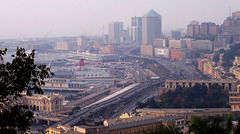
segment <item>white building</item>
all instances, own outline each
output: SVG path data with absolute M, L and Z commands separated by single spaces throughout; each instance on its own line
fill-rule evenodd
M 56 43 L 56 45 L 55 50 L 69 50 L 69 46 L 68 42 L 64 41 L 60 41 Z
M 212 52 L 213 50 L 213 45 L 212 41 L 208 40 L 199 40 L 195 41 L 192 41 L 191 46 L 192 44 L 191 48 L 194 50 L 208 50 Z
M 155 48 L 155 56 L 157 57 L 161 57 L 162 56 L 168 58 L 169 58 L 169 49 L 167 48 Z

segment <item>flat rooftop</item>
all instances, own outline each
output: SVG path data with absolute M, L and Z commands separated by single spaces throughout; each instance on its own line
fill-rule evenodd
M 199 108 L 193 109 L 189 108 L 185 109 L 151 109 L 145 108 L 147 109 L 138 109 L 135 111 L 142 113 L 152 113 L 167 114 L 189 114 L 204 113 L 212 113 L 225 112 L 229 112 L 232 110 L 229 108 Z

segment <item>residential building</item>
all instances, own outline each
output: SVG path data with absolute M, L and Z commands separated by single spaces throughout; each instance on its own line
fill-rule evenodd
M 79 126 L 73 126 L 74 132 L 78 132 L 80 134 L 107 134 L 108 132 L 108 127 L 104 126 L 88 126 L 83 125 Z
M 179 30 L 172 30 L 171 33 L 171 38 L 173 39 L 180 40 L 181 36 L 181 31 Z
M 186 48 L 186 43 L 182 40 L 176 40 L 172 39 L 170 40 L 169 41 L 169 48 Z
M 69 46 L 68 42 L 64 41 L 60 41 L 56 43 L 56 45 L 55 50 L 69 50 Z
M 196 41 L 192 41 L 191 44 L 191 48 L 194 50 L 209 50 L 211 53 L 213 50 L 213 45 L 212 41 L 208 40 L 198 40 Z
M 225 34 L 230 35 L 232 39 L 229 43 L 234 43 L 232 44 L 239 43 L 240 41 L 240 22 L 239 11 L 232 13 L 232 16 L 227 18 L 228 19 L 224 20 L 224 22 L 222 26 L 222 33 Z
M 239 80 L 240 80 L 240 67 L 239 67 L 234 66 L 230 68 L 230 73 L 232 73 L 235 77 L 236 78 Z
M 63 133 L 70 134 L 68 133 L 72 134 L 76 134 L 71 132 L 74 132 L 70 129 L 73 129 L 68 125 L 60 125 L 60 124 L 56 127 L 52 127 L 48 128 L 45 130 L 45 134 L 65 134 Z
M 190 121 L 192 116 L 194 115 L 199 116 L 205 118 L 210 118 L 218 116 L 225 117 L 232 113 L 230 108 L 187 108 L 181 109 L 183 108 L 170 109 L 172 108 L 164 109 L 152 109 L 146 108 L 144 109 L 137 109 L 136 111 L 143 114 L 151 114 L 156 116 L 160 116 L 164 117 L 165 116 L 169 116 L 184 117 L 186 122 Z
M 146 13 L 146 14 L 142 16 L 142 44 L 149 44 L 153 45 L 154 43 L 154 39 L 162 37 L 162 19 L 161 15 L 160 15 L 156 12 L 154 10 L 150 10 L 150 11 Z
M 232 43 L 232 36 L 226 33 L 222 33 L 224 34 L 218 34 L 217 38 L 217 42 L 215 46 L 215 47 L 220 49 L 221 48 L 225 48 L 230 44 Z
M 192 23 L 191 21 L 189 25 L 187 25 L 187 36 L 194 37 L 192 36 L 196 36 L 200 34 L 200 27 L 199 22 L 195 21 L 192 21 Z
M 229 94 L 229 105 L 230 105 L 232 109 L 240 109 L 240 86 L 239 84 L 236 91 L 230 91 Z
M 170 56 L 172 60 L 178 60 L 185 59 L 186 58 L 186 54 L 187 50 L 185 49 L 177 49 L 173 48 L 171 49 L 170 50 Z
M 154 39 L 154 47 L 159 48 L 164 48 L 169 46 L 169 42 L 168 39 L 166 39 L 156 38 L 158 39 Z
M 139 133 L 143 133 L 147 130 L 152 130 L 157 128 L 158 126 L 163 125 L 170 126 L 174 125 L 178 128 L 183 131 L 185 130 L 186 124 L 185 120 L 183 117 L 169 116 L 161 117 L 163 116 L 146 115 L 142 115 L 144 116 L 134 116 L 129 118 L 125 118 L 109 119 L 105 120 L 104 123 L 105 126 L 108 126 L 109 130 L 109 134 L 126 134 Z
M 206 36 L 209 35 L 217 35 L 219 30 L 219 26 L 214 23 L 208 22 L 205 22 L 201 23 L 201 34 Z
M 87 40 L 86 37 L 82 36 L 80 37 L 78 37 L 77 40 L 77 45 L 80 46 L 85 46 L 87 44 Z
M 233 63 L 234 66 L 240 66 L 240 57 L 236 56 L 235 55 L 235 59 Z
M 123 35 L 123 22 L 109 22 L 108 25 L 108 38 L 109 42 L 114 43 L 119 43 L 120 41 L 120 39 Z
M 211 60 L 204 58 L 205 59 L 199 58 L 198 59 L 198 69 L 205 75 L 209 78 L 216 79 L 221 79 L 221 76 L 220 75 L 222 72 L 221 66 L 217 66 L 212 62 L 211 61 Z
M 165 88 L 176 88 L 177 86 L 186 87 L 192 87 L 196 84 L 198 83 L 199 84 L 207 86 L 208 88 L 212 85 L 214 84 L 218 84 L 218 85 L 222 86 L 222 88 L 228 91 L 235 91 L 237 90 L 237 86 L 239 83 L 239 81 L 237 80 L 232 79 L 222 80 L 211 80 L 213 79 L 209 80 L 209 79 L 207 80 L 166 80 L 165 84 Z

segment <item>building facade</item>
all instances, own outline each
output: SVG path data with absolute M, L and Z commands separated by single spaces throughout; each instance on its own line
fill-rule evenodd
M 132 17 L 131 20 L 131 26 L 129 28 L 129 34 L 130 40 L 134 41 L 135 42 L 141 43 L 142 41 L 142 17 Z
M 198 40 L 196 41 L 192 41 L 191 44 L 191 48 L 194 50 L 209 50 L 211 53 L 213 50 L 213 45 L 212 41 L 208 40 Z
M 169 53 L 170 55 L 169 50 L 168 48 L 155 48 L 155 56 L 158 57 L 162 57 L 160 56 L 167 58 L 169 58 Z
M 74 126 L 73 128 L 75 133 L 84 134 L 108 134 L 108 127 L 102 126 L 86 126 L 82 125 L 80 126 Z
M 235 91 L 237 90 L 237 86 L 239 83 L 239 81 L 237 80 L 166 80 L 165 84 L 165 88 L 176 88 L 177 86 L 186 87 L 192 87 L 196 84 L 198 83 L 199 84 L 207 86 L 208 88 L 212 85 L 214 84 L 218 84 L 218 85 L 222 86 L 222 88 L 228 91 Z
M 114 43 L 119 43 L 120 41 L 120 39 L 123 35 L 123 22 L 109 22 L 108 25 L 108 38 L 109 42 Z
M 235 77 L 236 78 L 239 80 L 240 80 L 240 67 L 237 67 L 235 66 L 230 68 L 230 73 L 232 73 Z
M 163 116 L 144 115 L 146 116 L 139 116 L 141 117 L 133 116 L 135 117 L 126 118 L 120 119 L 122 118 L 114 119 L 109 119 L 104 121 L 104 125 L 109 127 L 109 134 L 130 134 L 143 133 L 147 131 L 148 130 L 153 130 L 159 128 L 157 127 L 161 125 L 170 126 L 175 126 L 181 130 L 183 131 L 185 129 L 186 125 L 185 119 L 183 117 L 169 116 L 161 117 Z
M 166 109 L 150 109 L 147 108 L 143 109 L 137 109 L 136 111 L 143 114 L 146 113 L 158 116 L 163 116 L 161 117 L 167 116 L 171 116 L 184 117 L 186 121 L 190 121 L 193 114 L 194 115 L 199 116 L 205 118 L 209 118 L 219 116 L 223 117 L 227 117 L 229 114 L 233 114 L 232 113 L 230 108 L 201 108 L 195 109 L 197 108 L 186 109 L 188 108 L 184 109 L 179 108 L 173 109 L 170 108 Z
M 187 25 L 187 35 L 190 37 L 196 36 L 200 34 L 200 27 L 199 22 L 195 21 L 192 21 L 192 23 L 191 21 L 189 25 Z
M 28 106 L 29 109 L 36 109 L 36 111 L 41 112 L 49 113 L 57 111 L 62 109 L 63 104 L 62 99 L 62 95 L 56 94 L 52 94 L 50 95 L 37 95 L 27 96 L 23 95 L 23 97 L 18 101 L 21 103 Z
M 236 56 L 235 55 L 235 59 L 233 63 L 234 66 L 240 66 L 240 57 Z
M 141 45 L 141 48 L 140 49 L 141 55 L 146 56 L 154 56 L 154 49 L 153 45 Z
M 186 48 L 186 43 L 182 40 L 176 40 L 172 39 L 170 40 L 169 41 L 169 48 Z
M 235 91 L 229 92 L 229 105 L 230 105 L 232 109 L 240 109 L 240 85 L 238 85 L 237 90 L 238 91 Z
M 201 24 L 201 35 L 206 35 L 204 36 L 211 35 L 217 35 L 219 30 L 219 26 L 214 23 L 208 22 L 204 22 L 202 23 Z
M 173 48 L 171 49 L 170 50 L 170 56 L 172 60 L 178 60 L 185 59 L 186 58 L 186 54 L 187 50 L 185 49 L 177 49 Z
M 181 36 L 181 31 L 179 30 L 172 30 L 171 33 L 171 38 L 173 39 L 180 40 Z
M 159 48 L 165 48 L 169 46 L 169 40 L 167 39 L 156 38 L 158 39 L 154 39 L 154 47 Z
M 55 50 L 69 50 L 69 46 L 68 42 L 64 41 L 60 41 L 56 43 L 56 45 Z
M 240 41 L 240 18 L 239 13 L 240 11 L 238 11 L 233 13 L 232 12 L 232 16 L 227 18 L 228 19 L 224 20 L 224 22 L 222 26 L 222 33 L 231 36 L 232 40 L 228 43 L 234 43 L 232 44 L 239 43 Z
M 162 36 L 162 18 L 158 13 L 153 10 L 150 10 L 150 11 L 146 13 L 146 14 L 142 16 L 142 44 L 149 44 L 153 45 L 154 43 L 154 39 L 159 38 Z
M 77 40 L 77 45 L 80 46 L 85 46 L 87 44 L 87 40 L 86 37 L 82 36 L 80 37 L 78 37 Z

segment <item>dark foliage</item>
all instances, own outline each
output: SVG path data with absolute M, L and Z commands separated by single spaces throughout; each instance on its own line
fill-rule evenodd
M 195 86 L 186 88 L 181 88 L 183 87 L 178 86 L 175 91 L 168 91 L 168 92 L 161 95 L 160 98 L 161 102 L 155 102 L 153 98 L 148 101 L 145 103 L 137 103 L 138 108 L 146 108 L 144 107 L 151 108 L 227 108 L 229 107 L 228 102 L 228 95 L 226 91 L 220 86 L 216 84 L 211 85 L 209 89 L 205 86 L 204 85 L 196 84 Z
M 221 117 L 216 116 L 213 120 L 205 119 L 201 118 L 203 117 L 195 116 L 196 115 L 192 116 L 191 120 L 189 124 L 189 133 L 200 134 L 233 134 L 231 133 L 236 134 L 239 132 L 239 126 L 240 120 L 235 128 L 233 125 L 232 120 L 232 115 L 228 115 L 227 120 L 225 120 Z
M 181 129 L 179 129 L 174 126 L 166 126 L 162 124 L 163 125 L 157 126 L 157 128 L 152 130 L 148 130 L 144 133 L 147 134 L 184 134 L 179 130 Z
M 13 59 L 12 62 L 4 62 L 4 56 L 8 49 L 0 50 L 0 61 L 1 59 L 0 68 L 0 120 L 1 118 L 0 127 L 0 133 L 25 133 L 29 129 L 32 122 L 33 117 L 33 113 L 24 106 L 18 103 L 17 99 L 23 96 L 20 94 L 25 91 L 28 96 L 32 96 L 32 93 L 43 94 L 41 87 L 44 83 L 43 80 L 54 74 L 44 65 L 36 65 L 34 62 L 34 49 L 30 54 L 26 54 L 24 48 L 17 48 L 16 54 L 12 55 Z
M 236 45 L 230 47 L 230 49 L 224 52 L 223 59 L 223 66 L 225 67 L 229 67 L 233 65 L 233 63 L 235 56 L 240 56 L 240 44 L 236 44 Z
M 162 95 L 160 98 L 162 100 L 159 104 L 159 107 L 162 108 L 216 108 L 229 107 L 227 103 L 228 101 L 228 96 L 224 89 L 222 89 L 222 87 L 217 84 L 212 85 L 208 90 L 206 86 L 198 84 L 197 84 L 195 86 L 187 88 L 177 87 L 178 88 L 174 91 L 170 91 Z

